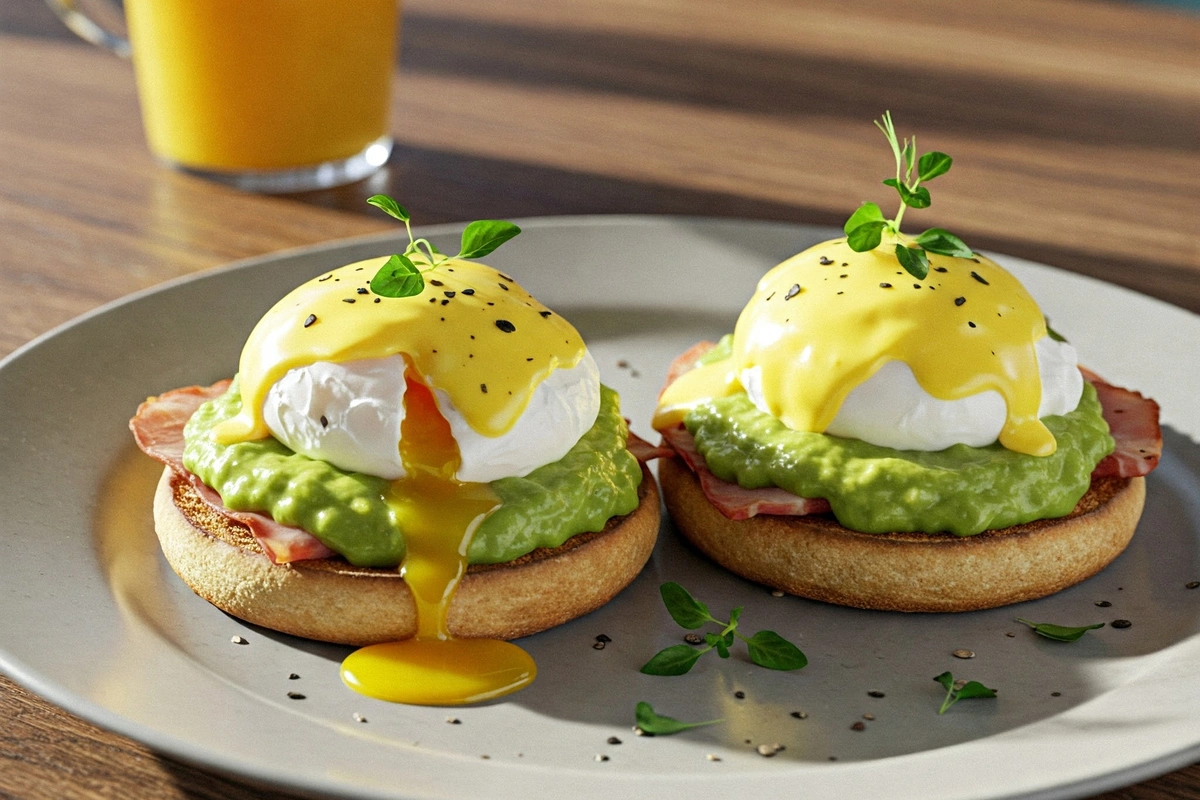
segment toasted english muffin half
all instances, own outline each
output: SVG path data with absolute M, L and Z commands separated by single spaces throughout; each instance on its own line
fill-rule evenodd
M 659 479 L 666 506 L 678 530 L 708 557 L 740 576 L 805 598 L 868 609 L 914 612 L 953 612 L 985 609 L 1042 597 L 1069 587 L 1099 572 L 1124 550 L 1136 529 L 1145 499 L 1145 478 L 1103 478 L 1094 480 L 1071 514 L 963 537 L 947 533 L 862 533 L 844 528 L 829 514 L 798 516 L 762 515 L 736 521 L 723 516 L 706 498 L 694 473 L 677 457 L 659 461 Z
M 159 481 L 154 502 L 155 527 L 163 552 L 175 572 L 199 595 L 222 610 L 251 623 L 301 637 L 344 644 L 361 645 L 405 639 L 416 633 L 416 611 L 410 590 L 397 569 L 357 568 L 339 557 L 273 564 L 245 526 L 220 514 L 202 500 L 187 479 L 167 467 Z M 512 639 L 546 630 L 601 607 L 634 580 L 650 557 L 660 525 L 659 493 L 653 479 L 644 466 L 638 506 L 631 514 L 611 518 L 601 532 L 577 534 L 555 549 L 540 548 L 507 564 L 470 566 L 448 609 L 448 627 L 454 637 Z

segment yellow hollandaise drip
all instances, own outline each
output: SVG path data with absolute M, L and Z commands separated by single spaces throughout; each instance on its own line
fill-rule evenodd
M 432 394 L 410 369 L 406 374 L 405 413 L 399 450 L 407 475 L 391 484 L 387 498 L 406 537 L 407 555 L 400 569 L 415 601 L 418 631 L 413 639 L 373 645 L 358 650 L 346 658 L 341 667 L 342 680 L 355 691 L 383 700 L 420 705 L 457 705 L 484 701 L 516 691 L 532 682 L 537 672 L 532 658 L 523 649 L 502 640 L 452 638 L 447 621 L 449 605 L 467 568 L 467 549 L 476 527 L 500 503 L 487 484 L 465 483 L 455 480 L 460 456 L 449 426 L 438 410 Z
M 576 366 L 586 349 L 576 329 L 543 306 L 511 278 L 486 265 L 451 258 L 424 274 L 425 286 L 421 294 L 398 299 L 372 295 L 368 284 L 387 258 L 376 258 L 348 265 L 316 277 L 292 291 L 264 315 L 248 337 L 238 367 L 243 404 L 241 413 L 214 429 L 214 439 L 223 444 L 265 438 L 269 433 L 261 411 L 270 388 L 291 369 L 320 361 L 343 362 L 405 354 L 424 384 L 446 392 L 473 430 L 489 437 L 507 432 L 523 412 L 534 388 L 554 370 Z M 414 257 L 419 267 L 427 264 Z
M 1051 455 L 1057 447 L 1053 436 L 1037 416 L 1042 396 L 1035 343 L 1046 335 L 1045 320 L 1035 301 L 1012 275 L 987 258 L 964 259 L 930 254 L 931 270 L 925 280 L 917 280 L 902 269 L 893 254 L 894 244 L 908 240 L 900 237 L 864 254 L 852 250 L 843 238 L 819 244 L 781 263 L 762 278 L 734 329 L 732 357 L 686 372 L 663 392 L 653 424 L 660 429 L 680 424 L 689 409 L 706 400 L 743 391 L 741 380 L 745 370 L 761 369 L 762 393 L 770 413 L 793 430 L 823 432 L 834 419 L 847 395 L 889 360 L 908 363 L 922 389 L 938 399 L 954 400 L 989 390 L 997 391 L 1007 403 L 1007 417 L 998 441 L 1008 449 L 1032 455 Z

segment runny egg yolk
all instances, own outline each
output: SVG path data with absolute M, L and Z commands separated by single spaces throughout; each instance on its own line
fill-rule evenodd
M 852 250 L 844 239 L 821 243 L 781 263 L 763 277 L 735 327 L 731 357 L 688 371 L 663 391 L 653 425 L 660 430 L 681 423 L 689 409 L 706 400 L 742 392 L 741 375 L 748 369 L 761 369 L 763 397 L 771 414 L 796 431 L 823 432 L 833 420 L 848 394 L 890 360 L 907 363 L 921 387 L 936 399 L 955 400 L 993 389 L 1005 399 L 1008 412 L 998 440 L 1007 449 L 1033 455 L 1051 455 L 1056 449 L 1055 439 L 1038 417 L 1041 389 L 1035 342 L 1047 335 L 1045 320 L 1035 301 L 1012 275 L 983 256 L 967 259 L 929 254 L 932 269 L 923 281 L 902 270 L 894 254 L 894 244 L 908 242 L 902 237 L 863 254 Z
M 491 437 L 509 432 L 523 412 L 536 386 L 556 369 L 575 367 L 587 350 L 572 325 L 548 310 L 506 275 L 482 264 L 451 259 L 424 273 L 425 287 L 419 295 L 401 298 L 378 297 L 369 291 L 370 281 L 387 259 L 379 258 L 347 265 L 300 285 L 265 314 L 246 341 L 239 366 L 243 411 L 214 430 L 214 439 L 225 444 L 268 437 L 261 409 L 270 389 L 288 370 L 321 361 L 342 362 L 403 354 L 407 363 L 404 419 L 401 424 L 400 455 L 407 476 L 391 483 L 386 497 L 406 538 L 407 554 L 400 569 L 413 596 L 417 615 L 417 633 L 413 639 L 367 646 L 349 655 L 342 665 L 342 679 L 355 690 L 380 699 L 414 704 L 451 705 L 478 702 L 513 692 L 531 683 L 537 672 L 532 658 L 517 646 L 498 640 L 452 638 L 447 623 L 448 608 L 467 567 L 466 553 L 475 528 L 500 503 L 487 484 L 458 482 L 454 477 L 461 463 L 458 446 L 435 401 L 434 390 L 445 393 L 473 430 Z
M 426 705 L 454 705 L 484 701 L 516 691 L 532 682 L 537 672 L 532 658 L 518 646 L 496 639 L 452 639 L 447 622 L 449 604 L 467 566 L 466 552 L 476 526 L 500 503 L 487 484 L 458 482 L 455 477 L 460 457 L 449 426 L 439 412 L 429 390 L 409 371 L 400 449 L 407 476 L 391 483 L 387 499 L 406 535 L 407 555 L 400 569 L 413 596 L 417 615 L 417 633 L 413 639 L 367 646 L 346 657 L 341 668 L 343 682 L 360 693 L 387 701 Z

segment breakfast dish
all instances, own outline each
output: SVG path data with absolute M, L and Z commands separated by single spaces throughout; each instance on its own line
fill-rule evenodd
M 1200 699 L 1194 665 L 1200 657 L 1200 591 L 1184 587 L 1200 578 L 1200 413 L 1188 399 L 1200 394 L 1200 375 L 1187 368 L 1200 326 L 1195 314 L 1111 285 L 1011 257 L 992 257 L 1019 279 L 1098 373 L 1156 398 L 1164 406 L 1164 460 L 1148 478 L 1142 529 L 1122 556 L 1090 581 L 1023 605 L 958 615 L 899 615 L 774 596 L 697 555 L 674 535 L 661 535 L 648 568 L 614 600 L 591 614 L 520 641 L 536 660 L 540 676 L 529 688 L 495 703 L 452 709 L 383 703 L 346 690 L 336 667 L 354 648 L 288 636 L 242 622 L 199 599 L 163 562 L 150 510 L 162 468 L 132 446 L 128 413 L 148 396 L 191 383 L 210 384 L 228 376 L 252 327 L 279 298 L 310 277 L 405 246 L 391 237 L 341 242 L 265 257 L 187 278 L 108 306 L 34 343 L 0 364 L 0 400 L 6 410 L 0 447 L 4 510 L 0 543 L 0 669 L 24 686 L 73 713 L 125 734 L 172 758 L 247 781 L 313 794 L 369 798 L 556 798 L 568 789 L 584 798 L 687 796 L 715 800 L 736 791 L 778 795 L 802 786 L 812 797 L 887 796 L 929 799 L 1084 797 L 1149 778 L 1200 759 Z M 729 331 L 759 277 L 782 258 L 837 235 L 835 230 L 776 223 L 709 219 L 607 218 L 519 220 L 524 234 L 486 259 L 576 326 L 638 435 L 654 436 L 648 424 L 670 360 L 697 342 Z M 744 620 L 797 639 L 811 663 L 794 675 L 715 658 L 681 679 L 644 676 L 636 669 L 657 650 L 681 641 L 657 594 L 663 580 L 677 580 L 716 610 L 746 605 Z M 684 720 L 726 719 L 726 723 L 669 738 L 631 735 L 633 705 L 643 700 Z M 945 669 L 999 689 L 999 699 L 936 714 L 943 691 L 929 678 Z M 1016 616 L 1073 625 L 1128 618 L 1130 629 L 1098 629 L 1070 646 L 1039 638 L 1013 620 Z M 453 253 L 461 225 L 422 230 L 438 247 Z M 1021 764 L 989 773 L 988 782 L 954 764 Z M 689 272 L 644 269 L 647 263 L 689 263 Z M 766 759 L 754 747 L 776 741 L 788 748 Z M 614 241 L 638 258 L 613 260 Z M 963 647 L 977 654 L 967 662 L 950 654 Z M 592 649 L 600 633 L 613 639 L 604 650 Z M 864 732 L 850 729 L 868 711 Z M 743 289 L 714 293 L 713 284 Z
M 508 222 L 482 222 L 467 227 L 458 256 L 446 257 L 418 238 L 401 254 L 351 263 L 311 279 L 282 298 L 254 327 L 242 351 L 238 373 L 232 381 L 169 391 L 142 403 L 130 424 L 140 448 L 166 465 L 153 505 L 159 541 L 174 571 L 200 595 L 229 614 L 285 633 L 337 643 L 371 645 L 347 658 L 341 671 L 348 686 L 380 699 L 438 705 L 480 702 L 532 683 L 537 667 L 523 650 L 504 641 L 536 633 L 597 609 L 633 580 L 649 557 L 659 528 L 658 497 L 653 480 L 628 448 L 630 438 L 615 393 L 600 384 L 598 367 L 574 326 L 536 300 L 507 274 L 473 261 L 520 231 Z M 407 225 L 407 212 L 383 195 L 372 199 L 392 209 Z
M 819 243 L 773 267 L 759 282 L 730 336 L 695 346 L 673 363 L 653 423 L 679 457 L 659 466 L 665 501 L 679 530 L 711 558 L 744 577 L 808 598 L 872 609 L 927 612 L 977 610 L 1045 596 L 1092 576 L 1125 550 L 1143 510 L 1145 477 L 1158 463 L 1162 446 L 1158 404 L 1079 368 L 1076 349 L 1052 328 L 1031 294 L 1006 269 L 940 228 L 913 237 L 899 230 L 905 205 L 928 206 L 929 193 L 921 184 L 949 170 L 950 157 L 935 152 L 922 155 L 917 179 L 913 144 L 897 141 L 889 115 L 880 124 L 897 154 L 897 188 L 905 204 L 892 222 L 877 207 L 867 203 L 846 222 L 844 236 Z

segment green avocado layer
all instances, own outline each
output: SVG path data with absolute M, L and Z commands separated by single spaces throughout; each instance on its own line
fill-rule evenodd
M 707 402 L 690 411 L 684 421 L 713 474 L 749 489 L 776 486 L 803 497 L 827 498 L 838 521 L 847 528 L 868 533 L 900 531 L 949 532 L 965 537 L 989 530 L 1068 514 L 1087 490 L 1094 467 L 1114 446 L 1093 387 L 1086 383 L 1078 408 L 1066 415 L 1043 418 L 1059 445 L 1053 456 L 1039 457 L 1016 453 L 996 444 L 979 449 L 959 444 L 938 452 L 902 451 L 829 435 L 794 431 L 775 418 L 758 410 L 744 393 Z
M 297 454 L 273 438 L 227 445 L 216 444 L 210 434 L 215 425 L 238 414 L 241 402 L 237 379 L 223 396 L 202 405 L 185 427 L 184 466 L 219 493 L 229 509 L 267 513 L 279 523 L 304 529 L 355 566 L 390 567 L 400 564 L 405 554 L 405 538 L 384 498 L 389 482 L 383 478 L 344 471 L 326 463 Z M 468 551 L 468 563 L 504 563 L 540 547 L 557 547 L 577 533 L 601 530 L 610 517 L 630 513 L 637 507 L 641 470 L 635 458 L 625 449 L 627 430 L 615 391 L 601 386 L 601 408 L 595 424 L 560 461 L 540 467 L 523 478 L 505 478 L 489 484 L 502 503 L 477 529 Z

